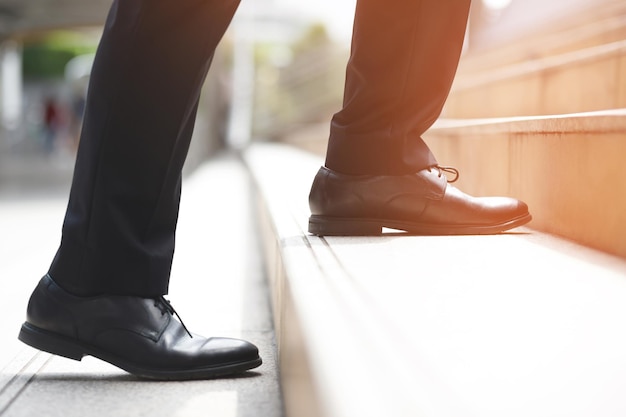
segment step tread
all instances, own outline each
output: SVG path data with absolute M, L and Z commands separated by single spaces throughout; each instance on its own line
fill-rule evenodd
M 621 331 L 622 319 L 626 313 L 626 261 L 526 228 L 495 236 L 404 236 L 392 234 L 381 237 L 316 237 L 306 233 L 308 187 L 323 159 L 282 145 L 254 145 L 244 156 L 270 213 L 276 242 L 285 266 L 286 287 L 295 306 L 317 390 L 330 416 L 372 415 L 478 415 L 485 416 L 520 415 L 618 415 L 626 412 L 626 402 L 619 393 L 626 387 L 626 338 Z

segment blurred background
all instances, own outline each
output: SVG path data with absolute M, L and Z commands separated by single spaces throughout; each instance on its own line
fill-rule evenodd
M 326 0 L 316 2 L 276 0 L 243 2 L 217 53 L 203 92 L 201 106 L 186 169 L 190 170 L 223 146 L 243 146 L 252 137 L 275 140 L 311 125 L 327 121 L 340 104 L 345 63 L 348 56 L 354 1 L 335 2 Z M 80 133 L 86 93 L 91 67 L 110 0 L 63 0 L 52 3 L 45 1 L 0 0 L 0 197 L 64 192 L 68 187 Z

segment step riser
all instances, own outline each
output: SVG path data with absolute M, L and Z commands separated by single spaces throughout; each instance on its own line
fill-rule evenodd
M 315 377 L 310 368 L 310 355 L 303 336 L 301 322 L 295 305 L 294 296 L 290 287 L 285 267 L 284 253 L 276 237 L 278 233 L 276 223 L 277 219 L 272 218 L 265 201 L 258 189 L 256 203 L 259 229 L 269 284 L 275 330 L 284 407 L 288 416 L 316 417 L 323 415 L 321 408 L 322 401 L 317 393 L 315 386 Z
M 497 194 L 514 196 L 528 202 L 533 218 L 530 228 L 558 235 L 621 257 L 626 257 L 626 201 L 626 165 L 622 162 L 626 151 L 626 133 L 522 133 L 478 134 L 476 129 L 467 135 L 458 134 L 462 129 L 455 133 L 432 131 L 427 137 L 427 142 L 442 164 L 455 166 L 462 171 L 458 186 L 468 193 L 478 195 L 492 195 Z

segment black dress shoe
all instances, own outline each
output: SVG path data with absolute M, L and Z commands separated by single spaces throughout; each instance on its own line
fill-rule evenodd
M 384 227 L 404 231 L 414 234 L 435 235 L 479 234 L 493 234 L 523 225 L 532 219 L 526 204 L 516 199 L 503 197 L 473 197 L 462 192 L 449 184 L 444 172 L 453 172 L 458 178 L 458 171 L 452 168 L 431 167 L 410 175 L 394 176 L 366 175 L 346 175 L 335 172 L 325 167 L 321 167 L 314 180 L 309 198 L 311 213 L 308 231 L 316 235 L 380 235 Z
M 262 362 L 256 346 L 243 340 L 224 338 L 205 338 L 188 332 L 184 325 L 173 317 L 175 312 L 167 300 L 162 297 L 152 299 L 129 296 L 112 296 L 78 297 L 67 293 L 46 274 L 34 291 L 29 302 L 26 321 L 21 328 L 18 339 L 35 348 L 79 361 L 83 356 L 92 355 L 140 377 L 164 380 L 204 379 L 229 374 L 242 372 L 259 366 Z

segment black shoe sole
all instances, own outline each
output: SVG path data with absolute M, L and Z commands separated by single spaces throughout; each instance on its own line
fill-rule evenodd
M 160 380 L 180 380 L 207 379 L 244 372 L 262 365 L 262 360 L 259 356 L 253 360 L 215 365 L 200 368 L 168 370 L 152 369 L 139 365 L 131 363 L 126 360 L 115 355 L 110 354 L 92 346 L 77 341 L 68 337 L 41 329 L 28 323 L 23 323 L 17 339 L 32 347 L 56 355 L 79 361 L 85 356 L 92 356 L 109 363 L 139 377 Z
M 384 228 L 404 231 L 409 234 L 420 235 L 473 235 L 496 234 L 526 224 L 532 220 L 532 216 L 528 213 L 501 223 L 477 225 L 437 224 L 428 224 L 386 219 L 374 219 L 340 218 L 315 215 L 310 216 L 308 228 L 309 233 L 320 236 L 377 236 L 382 234 Z

